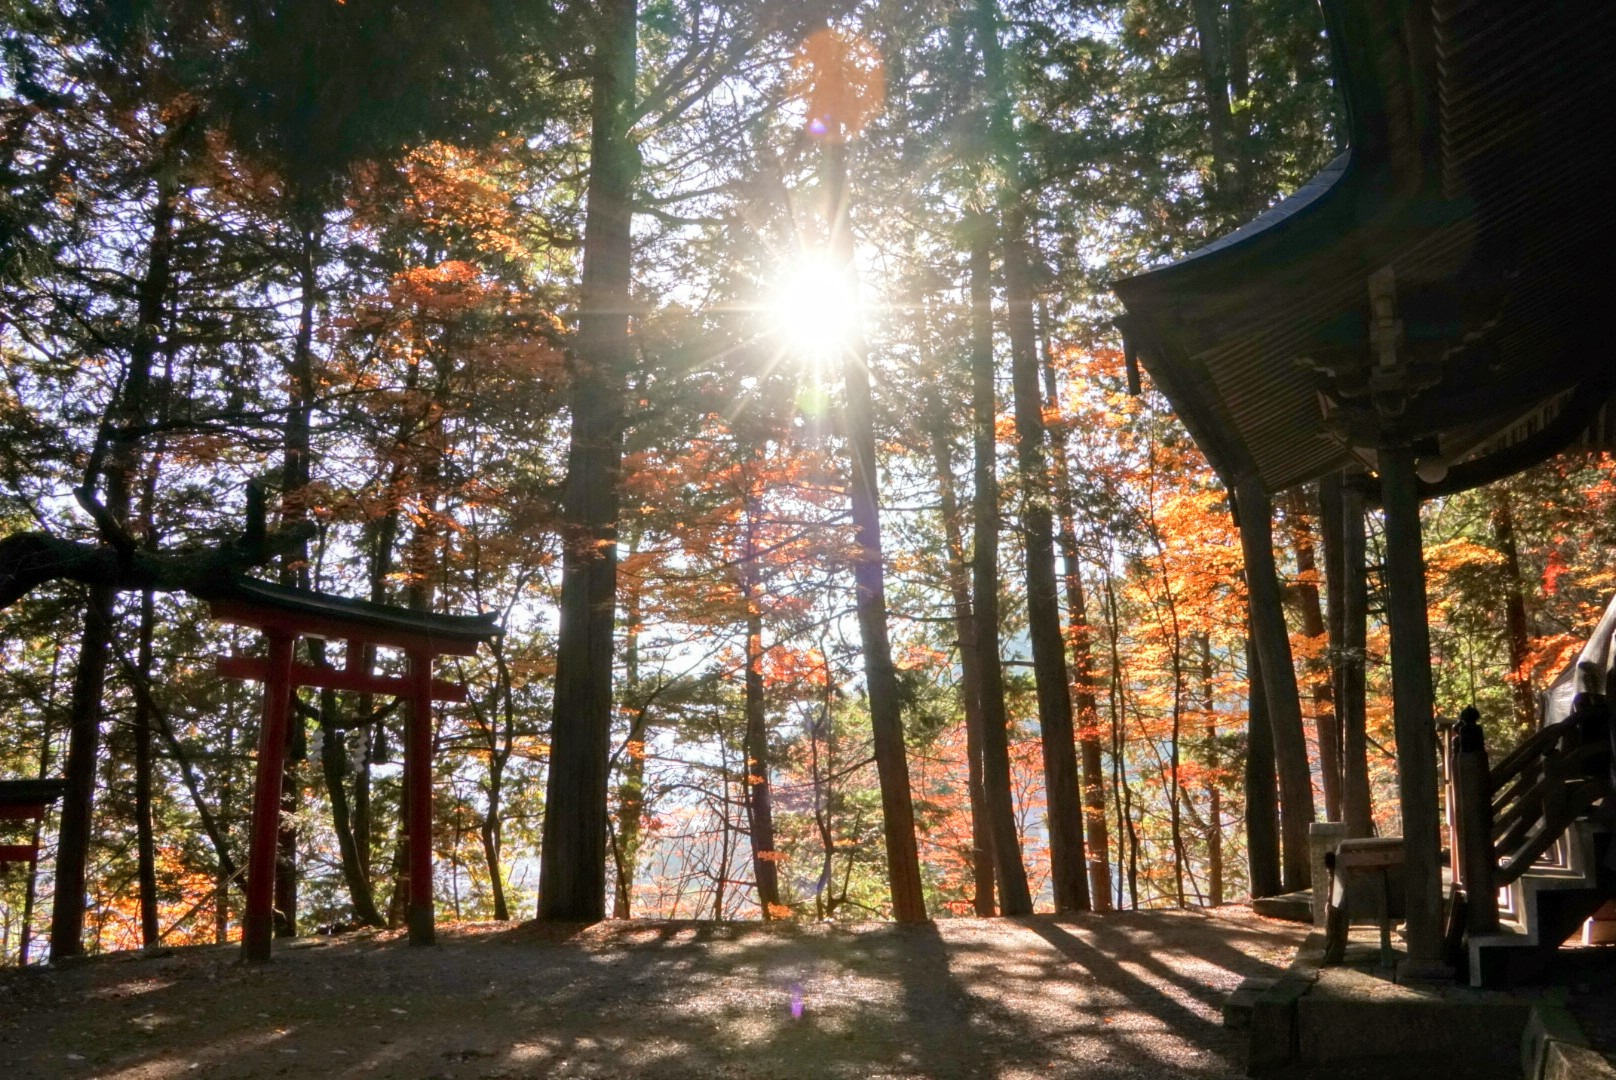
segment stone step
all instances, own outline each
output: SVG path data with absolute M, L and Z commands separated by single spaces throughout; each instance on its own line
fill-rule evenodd
M 1265 917 L 1307 924 L 1313 924 L 1313 890 L 1302 890 L 1297 892 L 1268 897 L 1256 898 L 1251 901 L 1251 907 L 1254 912 Z
M 1232 992 L 1223 1007 L 1222 1013 L 1223 1025 L 1233 1030 L 1249 1030 L 1254 1007 L 1259 995 L 1275 986 L 1279 980 L 1275 977 L 1254 976 L 1245 978 L 1236 990 Z
M 1262 1080 L 1445 1080 L 1462 1077 L 1466 1080 L 1522 1080 L 1519 1066 L 1511 1062 L 1483 1063 L 1466 1063 L 1458 1069 L 1451 1059 L 1430 1055 L 1399 1055 L 1394 1057 L 1368 1058 L 1351 1061 L 1290 1065 L 1262 1074 Z

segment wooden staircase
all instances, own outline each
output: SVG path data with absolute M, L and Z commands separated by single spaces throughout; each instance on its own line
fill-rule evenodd
M 1463 918 L 1465 957 L 1472 987 L 1500 987 L 1535 981 L 1543 975 L 1558 948 L 1607 900 L 1616 897 L 1616 798 L 1612 798 L 1613 726 L 1608 699 L 1596 692 L 1578 694 L 1567 718 L 1546 725 L 1490 770 L 1473 709 L 1468 711 L 1456 732 L 1450 760 L 1454 793 L 1450 823 L 1458 859 L 1455 916 Z
M 1563 865 L 1544 864 L 1529 869 L 1508 886 L 1508 901 L 1496 932 L 1472 934 L 1466 940 L 1470 985 L 1477 987 L 1502 987 L 1537 981 L 1545 973 L 1555 953 L 1605 901 L 1616 894 L 1616 875 L 1598 865 L 1609 848 L 1611 829 L 1586 819 L 1573 823 L 1562 838 L 1566 854 Z

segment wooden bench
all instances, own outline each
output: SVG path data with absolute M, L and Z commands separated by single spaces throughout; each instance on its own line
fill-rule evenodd
M 1402 837 L 1343 840 L 1333 853 L 1326 854 L 1326 865 L 1330 874 L 1329 898 L 1326 913 L 1326 948 L 1323 962 L 1329 965 L 1343 963 L 1349 927 L 1354 922 L 1375 921 L 1380 927 L 1382 966 L 1393 966 L 1393 957 L 1390 934 L 1392 923 L 1405 917 L 1404 848 Z

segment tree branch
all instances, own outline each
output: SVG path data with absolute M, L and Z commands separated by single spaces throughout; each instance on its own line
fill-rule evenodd
M 124 591 L 147 590 L 187 593 L 205 599 L 227 592 L 232 578 L 291 550 L 314 535 L 314 523 L 304 522 L 268 533 L 259 525 L 250 525 L 247 534 L 212 547 L 163 551 L 142 550 L 124 551 L 109 545 L 70 540 L 44 532 L 23 532 L 0 538 L 0 610 L 5 609 L 36 588 L 54 581 L 67 580 Z

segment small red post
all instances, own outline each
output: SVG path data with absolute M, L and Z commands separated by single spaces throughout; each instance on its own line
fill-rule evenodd
M 292 687 L 291 678 L 294 638 L 282 631 L 266 630 L 269 649 L 254 793 L 241 958 L 250 964 L 270 961 L 274 925 L 274 884 L 282 782 Z
M 409 657 L 410 700 L 406 727 L 405 768 L 408 779 L 408 863 L 409 881 L 407 921 L 411 945 L 431 945 L 435 940 L 431 839 L 432 819 L 432 655 L 424 652 L 410 652 Z

